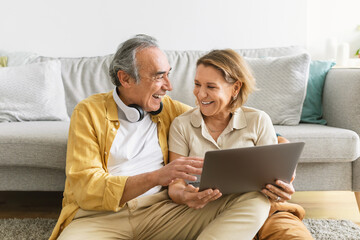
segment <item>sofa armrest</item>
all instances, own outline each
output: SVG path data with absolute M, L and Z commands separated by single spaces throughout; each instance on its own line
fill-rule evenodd
M 356 132 L 360 135 L 360 68 L 333 68 L 327 73 L 323 94 L 323 118 L 327 121 L 329 126 L 343 128 L 352 130 Z

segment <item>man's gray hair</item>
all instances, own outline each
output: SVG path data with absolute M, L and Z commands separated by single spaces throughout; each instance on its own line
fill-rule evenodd
M 116 86 L 121 86 L 120 82 L 117 75 L 118 71 L 121 70 L 127 73 L 131 77 L 135 79 L 136 83 L 140 83 L 140 78 L 138 72 L 138 68 L 136 60 L 136 53 L 141 50 L 146 48 L 153 47 L 159 47 L 156 38 L 143 34 L 139 34 L 131 38 L 119 45 L 117 52 L 116 52 L 112 61 L 109 67 L 109 72 L 111 79 L 112 83 Z

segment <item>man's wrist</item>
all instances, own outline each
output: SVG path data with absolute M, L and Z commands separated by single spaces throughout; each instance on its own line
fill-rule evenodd
M 154 170 L 156 171 L 149 172 L 147 175 L 146 181 L 152 185 L 152 186 L 156 186 L 159 185 L 158 181 L 159 177 L 158 174 L 158 170 Z

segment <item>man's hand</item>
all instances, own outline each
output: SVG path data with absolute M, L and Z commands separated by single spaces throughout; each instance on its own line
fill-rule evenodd
M 192 181 L 196 181 L 196 176 L 192 175 L 201 175 L 202 171 L 203 163 L 203 159 L 195 157 L 179 157 L 163 167 L 158 170 L 154 171 L 154 178 L 156 182 L 157 180 L 158 185 L 167 186 L 176 179 L 180 179 Z
M 184 187 L 182 195 L 181 193 L 182 203 L 187 205 L 188 207 L 196 209 L 200 209 L 210 202 L 215 200 L 221 197 L 222 193 L 217 189 L 213 190 L 209 189 L 199 192 L 199 188 L 196 188 L 190 184 L 189 184 Z
M 275 186 L 271 184 L 267 184 L 265 188 L 260 191 L 267 196 L 270 200 L 278 202 L 283 202 L 291 199 L 292 194 L 294 194 L 295 190 L 292 183 L 295 178 L 296 174 L 296 172 L 294 172 L 294 173 L 290 182 L 291 183 L 287 183 L 285 182 L 280 180 L 276 180 L 275 184 L 278 186 Z

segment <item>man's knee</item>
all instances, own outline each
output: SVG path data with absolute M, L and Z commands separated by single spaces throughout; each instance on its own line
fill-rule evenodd
M 266 221 L 263 226 L 258 233 L 258 239 L 261 240 L 285 239 L 304 240 L 313 239 L 310 233 L 300 219 L 291 213 L 287 212 L 277 212 L 269 217 Z

